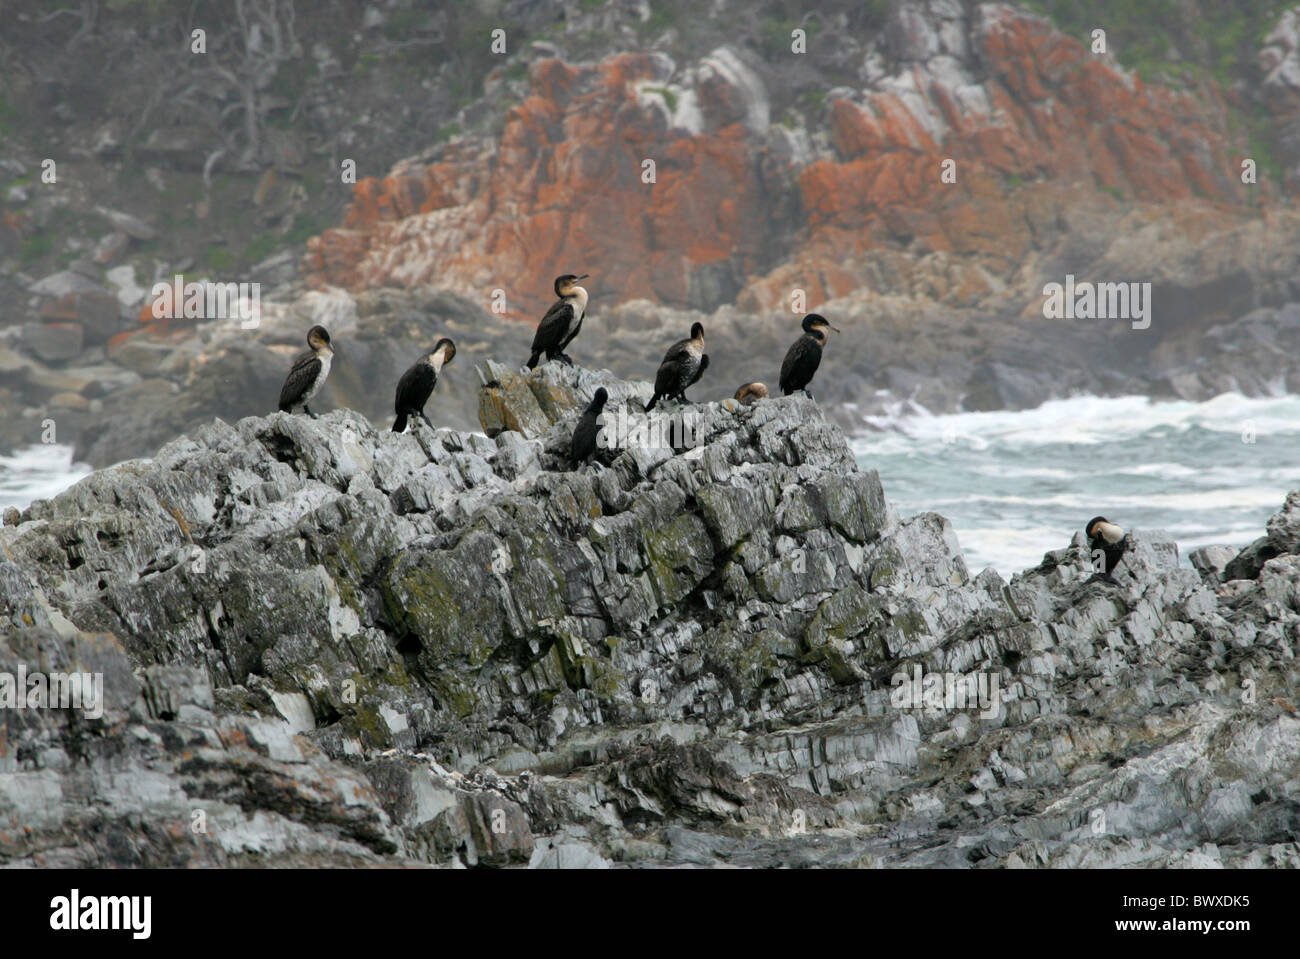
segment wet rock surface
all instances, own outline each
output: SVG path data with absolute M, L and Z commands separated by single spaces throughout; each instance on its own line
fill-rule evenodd
M 528 376 L 485 362 L 480 407 L 523 425 L 494 435 L 419 428 L 397 436 L 350 410 L 213 422 L 141 459 L 98 472 L 0 529 L 0 673 L 85 670 L 103 675 L 103 715 L 75 709 L 0 709 L 0 863 L 13 866 L 378 865 L 585 867 L 656 866 L 1300 866 L 1300 742 L 1295 655 L 1300 626 L 1296 493 L 1267 530 L 1274 554 L 1249 578 L 1226 581 L 1178 565 L 1175 545 L 1159 531 L 1137 531 L 1114 584 L 1095 578 L 1082 535 L 1010 581 L 968 570 L 948 521 L 933 512 L 900 521 L 873 471 L 858 469 L 838 427 L 804 396 L 640 412 L 650 384 L 548 363 Z M 566 448 L 578 412 L 599 384 L 611 391 L 606 420 L 643 437 L 673 416 L 692 431 L 689 444 L 600 449 L 593 464 L 571 471 Z

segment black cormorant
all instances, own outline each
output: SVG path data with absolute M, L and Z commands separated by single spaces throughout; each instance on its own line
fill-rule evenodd
M 576 467 L 587 461 L 596 450 L 599 431 L 598 419 L 601 415 L 609 395 L 604 387 L 597 389 L 592 400 L 579 419 L 574 431 L 570 446 L 570 459 Z
M 1128 548 L 1128 541 L 1124 529 L 1110 522 L 1104 516 L 1097 516 L 1088 522 L 1085 529 L 1090 549 L 1094 555 L 1099 551 L 1103 553 L 1105 562 L 1104 576 L 1113 580 L 1112 573 Z
M 435 387 L 442 368 L 455 357 L 456 348 L 452 340 L 444 337 L 437 342 L 433 350 L 425 354 L 404 373 L 397 384 L 395 399 L 396 419 L 392 428 L 395 433 L 405 431 L 409 417 L 417 416 L 432 426 L 423 409 Z
M 709 357 L 704 352 L 704 329 L 701 323 L 697 322 L 692 325 L 690 338 L 678 341 L 669 348 L 657 372 L 653 396 L 646 408 L 646 412 L 651 411 L 660 399 L 678 399 L 686 403 L 685 390 L 699 380 L 709 363 Z
M 295 412 L 300 409 L 314 418 L 316 414 L 310 411 L 308 404 L 318 392 L 329 374 L 333 355 L 329 334 L 323 326 L 315 325 L 309 331 L 307 338 L 310 351 L 299 356 L 293 365 L 283 385 L 279 400 L 279 410 L 283 412 Z
M 554 287 L 558 299 L 550 308 L 543 318 L 536 331 L 527 365 L 529 369 L 535 368 L 541 355 L 545 353 L 547 360 L 559 359 L 570 366 L 573 362 L 563 351 L 579 333 L 587 306 L 588 292 L 575 281 L 586 278 L 588 274 L 576 275 L 566 274 L 555 278 Z
M 802 389 L 811 399 L 811 394 L 806 389 L 818 368 L 827 339 L 827 329 L 839 331 L 818 314 L 808 314 L 802 322 L 803 334 L 787 353 L 780 370 L 779 386 L 785 396 Z

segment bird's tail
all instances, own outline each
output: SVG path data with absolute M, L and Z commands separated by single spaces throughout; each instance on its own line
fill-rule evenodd
M 540 355 L 540 351 L 538 352 L 533 352 L 526 364 L 528 369 L 534 369 L 538 362 Z
M 407 413 L 403 412 L 398 414 L 392 428 L 392 432 L 404 432 L 406 428 L 408 418 Z
M 656 392 L 645 408 L 645 412 L 650 412 L 654 407 L 662 394 Z

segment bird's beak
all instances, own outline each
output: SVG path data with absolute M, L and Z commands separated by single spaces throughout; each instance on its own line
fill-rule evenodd
M 577 276 L 576 279 L 581 280 L 589 277 L 589 274 L 584 274 Z
M 837 328 L 829 324 L 828 325 L 832 331 L 836 331 L 834 332 L 840 333 L 841 331 Z

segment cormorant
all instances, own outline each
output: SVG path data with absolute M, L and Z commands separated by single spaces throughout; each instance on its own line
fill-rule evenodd
M 563 351 L 580 331 L 588 300 L 588 292 L 575 281 L 586 278 L 588 274 L 576 275 L 566 274 L 555 278 L 554 287 L 558 299 L 550 308 L 537 328 L 531 349 L 531 355 L 527 363 L 529 369 L 535 368 L 542 353 L 546 354 L 546 360 L 559 359 L 568 365 L 572 365 L 572 361 Z
M 608 392 L 602 387 L 597 389 L 591 402 L 580 417 L 573 434 L 570 446 L 570 459 L 576 467 L 581 465 L 595 453 L 600 426 L 597 422 L 608 399 Z
M 704 352 L 704 329 L 701 323 L 697 322 L 692 325 L 690 338 L 678 341 L 669 348 L 657 372 L 653 396 L 646 408 L 646 412 L 652 410 L 660 398 L 687 401 L 684 391 L 699 380 L 709 363 L 709 357 Z
M 753 382 L 742 385 L 737 390 L 733 397 L 743 405 L 748 406 L 752 405 L 760 399 L 767 398 L 769 394 L 766 385 L 760 382 Z
M 785 396 L 802 389 L 811 399 L 812 394 L 806 389 L 818 368 L 827 339 L 826 329 L 840 332 L 819 314 L 808 314 L 802 322 L 803 334 L 787 353 L 780 370 L 779 386 Z
M 395 399 L 396 419 L 392 428 L 395 433 L 405 431 L 410 416 L 418 416 L 432 426 L 423 409 L 435 387 L 439 375 L 444 365 L 452 360 L 457 352 L 452 340 L 444 337 L 438 340 L 433 350 L 425 354 L 404 373 L 397 384 Z
M 299 409 L 316 418 L 307 405 L 323 385 L 329 373 L 333 356 L 333 352 L 329 335 L 323 326 L 315 325 L 308 331 L 307 340 L 310 351 L 300 355 L 294 363 L 283 385 L 279 400 L 279 410 L 283 412 L 295 412 Z
M 1104 575 L 1113 581 L 1112 573 L 1128 548 L 1128 541 L 1124 529 L 1110 522 L 1104 516 L 1096 516 L 1085 526 L 1085 533 L 1088 538 L 1089 547 L 1093 554 L 1100 550 L 1104 555 L 1105 562 Z

